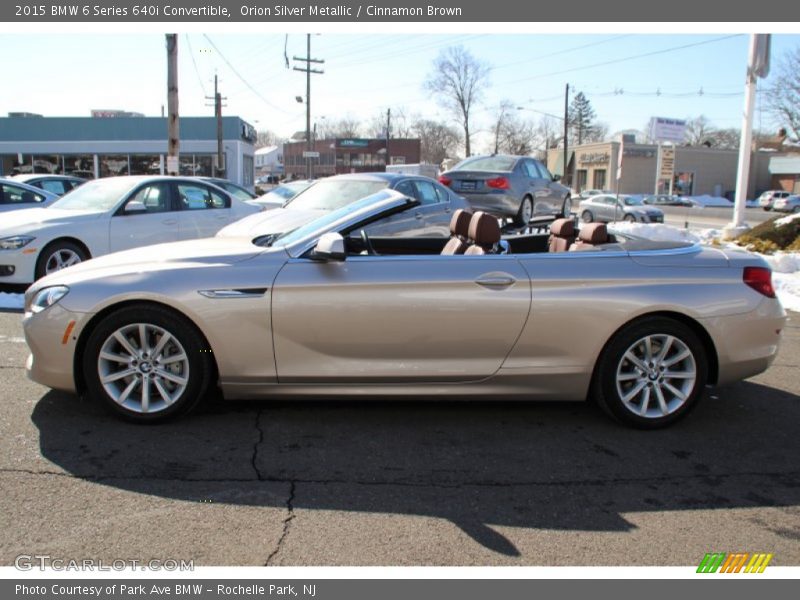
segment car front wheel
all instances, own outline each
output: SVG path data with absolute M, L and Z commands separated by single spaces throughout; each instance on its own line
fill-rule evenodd
M 627 222 L 635 222 L 636 220 L 635 216 L 629 214 L 624 217 L 624 220 Z
M 189 411 L 205 396 L 211 383 L 214 364 L 206 343 L 194 326 L 182 316 L 164 308 L 153 306 L 129 306 L 107 315 L 89 335 L 83 359 L 83 371 L 88 393 L 117 415 L 134 422 L 149 423 L 160 421 Z
M 572 206 L 572 201 L 570 196 L 567 196 L 564 200 L 562 207 L 561 214 L 562 218 L 569 218 L 571 214 Z
M 593 221 L 594 217 L 591 211 L 588 210 L 584 210 L 581 216 L 582 221 L 586 223 L 590 223 Z
M 616 334 L 607 346 L 600 358 L 593 383 L 593 394 L 599 405 L 612 416 L 623 423 L 640 429 L 653 429 L 670 425 L 684 416 L 698 403 L 707 380 L 708 364 L 703 344 L 691 328 L 683 323 L 662 317 L 650 317 L 634 322 Z
M 65 240 L 61 241 L 57 241 L 45 247 L 37 260 L 35 276 L 38 279 L 67 267 L 74 265 L 87 260 L 89 256 L 83 248 L 72 242 Z

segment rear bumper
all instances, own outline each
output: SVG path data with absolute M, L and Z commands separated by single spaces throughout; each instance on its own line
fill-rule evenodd
M 516 216 L 519 211 L 521 200 L 503 191 L 480 193 L 472 193 L 461 191 L 456 192 L 468 200 L 473 209 L 483 211 L 502 216 L 507 216 L 511 217 Z

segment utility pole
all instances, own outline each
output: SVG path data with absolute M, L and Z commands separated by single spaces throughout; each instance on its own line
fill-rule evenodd
M 566 185 L 567 180 L 568 158 L 568 138 L 569 120 L 568 115 L 569 93 L 569 84 L 566 84 L 564 111 L 564 144 L 563 167 L 563 179 Z M 568 183 L 571 187 L 571 182 Z
M 311 129 L 311 74 L 323 74 L 324 70 L 312 69 L 310 64 L 324 64 L 324 60 L 311 58 L 311 34 L 307 34 L 307 52 L 305 57 L 301 57 L 293 56 L 293 60 L 305 63 L 304 67 L 293 66 L 293 70 L 304 72 L 306 73 L 306 83 L 307 87 L 306 94 L 306 145 L 307 149 L 306 156 L 306 177 L 311 178 L 311 159 L 310 154 L 312 150 Z
M 387 111 L 387 117 L 386 140 L 386 150 L 385 165 L 387 166 L 391 165 L 389 148 L 389 143 L 391 127 L 391 110 L 390 107 Z
M 218 77 L 215 73 L 214 80 L 214 97 L 205 96 L 207 100 L 213 100 L 215 111 L 217 135 L 217 161 L 214 173 L 214 177 L 227 177 L 226 162 L 224 158 L 223 147 L 222 101 L 228 99 L 222 97 L 218 90 Z
M 166 39 L 168 67 L 167 77 L 168 99 L 168 141 L 167 174 L 172 175 L 178 175 L 180 170 L 179 165 L 179 152 L 180 148 L 179 127 L 178 92 L 178 55 L 177 34 L 166 34 Z

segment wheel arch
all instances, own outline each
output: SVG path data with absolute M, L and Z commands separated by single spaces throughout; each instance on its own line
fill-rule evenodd
M 92 254 L 87 244 L 78 238 L 66 235 L 58 237 L 50 241 L 44 246 L 37 259 L 37 263 L 42 256 L 45 250 L 58 243 L 65 242 L 74 244 L 81 248 L 86 254 L 88 258 L 92 258 Z
M 133 299 L 113 304 L 104 308 L 94 315 L 83 328 L 76 343 L 76 347 L 73 356 L 73 375 L 77 392 L 82 395 L 86 390 L 86 384 L 83 373 L 82 360 L 86 345 L 91 334 L 101 321 L 110 314 L 118 310 L 132 306 L 155 307 L 179 316 L 187 321 L 196 331 L 206 346 L 210 347 L 207 337 L 201 328 L 186 314 L 165 303 L 152 300 Z M 212 351 L 211 357 L 214 370 L 212 380 L 217 382 L 219 371 L 215 355 Z
M 618 327 L 608 338 L 595 358 L 592 374 L 590 388 L 596 384 L 599 365 L 601 359 L 612 340 L 622 331 L 628 327 L 642 320 L 655 317 L 659 317 L 671 319 L 686 325 L 697 335 L 705 350 L 708 361 L 708 384 L 714 384 L 718 381 L 719 359 L 715 344 L 709 333 L 699 321 L 683 313 L 672 311 L 656 311 L 638 315 Z M 588 394 L 591 396 L 591 388 Z

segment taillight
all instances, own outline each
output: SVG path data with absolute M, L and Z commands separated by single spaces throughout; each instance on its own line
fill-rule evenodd
M 756 291 L 767 297 L 772 298 L 776 297 L 775 291 L 771 279 L 771 270 L 764 267 L 745 267 L 743 271 L 743 282 Z
M 505 177 L 499 177 L 495 178 L 486 180 L 486 184 L 489 188 L 498 189 L 510 189 L 510 184 L 509 180 Z
M 439 175 L 438 180 L 439 182 L 446 186 L 450 186 L 452 182 L 451 178 L 444 175 Z

